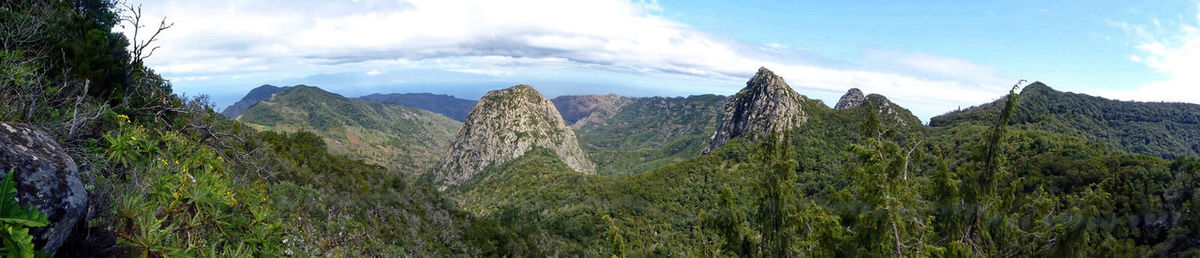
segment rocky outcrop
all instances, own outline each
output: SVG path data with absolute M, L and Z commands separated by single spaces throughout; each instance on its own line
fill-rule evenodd
M 836 104 L 834 109 L 839 110 L 860 106 L 864 104 L 867 100 L 862 91 L 857 88 L 851 88 L 846 94 L 842 96 Z
M 263 85 L 253 89 L 245 96 L 240 100 L 223 110 L 221 113 L 227 117 L 231 118 L 235 118 L 259 102 L 265 99 L 270 98 L 273 94 L 281 92 L 292 87 L 279 87 L 271 85 Z
M 587 157 L 580 147 L 573 131 L 565 122 L 552 102 L 528 85 L 518 85 L 507 89 L 490 91 L 476 104 L 454 140 L 448 154 L 440 162 L 433 175 L 443 190 L 448 186 L 459 185 L 472 179 L 490 166 L 497 165 L 516 159 L 535 147 L 542 147 L 554 151 L 564 163 L 576 171 L 587 174 L 595 174 L 595 165 Z
M 782 78 L 765 68 L 760 68 L 753 78 L 747 82 L 747 86 L 729 99 L 725 106 L 721 124 L 716 132 L 711 138 L 709 146 L 704 152 L 706 154 L 716 149 L 735 137 L 749 137 L 753 140 L 773 132 L 783 132 L 793 129 L 806 122 L 809 116 L 802 106 L 808 99 L 790 88 Z
M 34 242 L 43 252 L 54 253 L 59 248 L 70 234 L 75 224 L 79 221 L 87 202 L 87 194 L 80 180 L 77 165 L 57 142 L 40 130 L 27 125 L 6 123 L 0 123 L 0 172 L 0 178 L 6 176 L 8 171 L 13 170 L 18 202 L 25 205 L 32 205 L 47 216 L 50 223 L 46 227 L 32 228 L 29 233 L 34 237 Z

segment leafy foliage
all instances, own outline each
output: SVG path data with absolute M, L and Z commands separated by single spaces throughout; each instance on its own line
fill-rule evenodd
M 30 227 L 42 227 L 49 223 L 45 214 L 40 213 L 33 205 L 22 205 L 16 201 L 17 188 L 14 179 L 14 171 L 10 170 L 0 183 L 0 239 L 3 239 L 0 251 L 7 257 L 34 257 L 34 250 L 33 237 L 29 233 Z

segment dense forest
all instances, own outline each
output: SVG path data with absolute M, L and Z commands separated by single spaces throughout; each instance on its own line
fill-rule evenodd
M 168 22 L 140 20 L 140 8 L 106 0 L 39 1 L 17 0 L 0 2 L 0 123 L 36 126 L 55 140 L 77 165 L 88 199 L 83 216 L 57 251 L 29 235 L 50 220 L 25 204 L 12 201 L 22 168 L 0 163 L 10 171 L 0 183 L 0 253 L 13 257 L 54 256 L 204 256 L 269 257 L 286 256 L 617 256 L 736 256 L 751 257 L 838 256 L 1023 257 L 1200 257 L 1200 161 L 1190 128 L 1196 125 L 1195 105 L 1176 104 L 1133 105 L 1048 93 L 1049 88 L 1037 82 L 982 107 L 990 112 L 955 112 L 926 126 L 914 122 L 909 112 L 877 96 L 862 106 L 837 110 L 821 105 L 806 105 L 807 122 L 786 133 L 735 138 L 707 155 L 698 155 L 705 145 L 697 130 L 709 135 L 716 114 L 687 113 L 673 118 L 690 126 L 667 138 L 630 129 L 593 128 L 579 135 L 596 157 L 623 159 L 621 148 L 638 149 L 643 160 L 632 162 L 598 161 L 609 170 L 596 176 L 574 172 L 550 150 L 536 148 L 513 161 L 489 167 L 478 179 L 443 191 L 396 170 L 330 152 L 327 135 L 301 130 L 276 133 L 219 115 L 205 97 L 181 96 L 143 60 L 153 57 L 155 34 L 170 33 Z M 611 124 L 652 127 L 655 121 L 641 118 L 657 107 L 648 102 L 611 117 Z M 720 101 L 714 95 L 667 101 L 710 103 Z M 373 110 L 402 108 L 359 103 L 343 107 Z M 133 38 L 112 30 L 121 25 L 140 28 Z M 898 118 L 879 111 L 885 103 L 902 115 Z M 1076 112 L 1067 107 L 1093 107 Z

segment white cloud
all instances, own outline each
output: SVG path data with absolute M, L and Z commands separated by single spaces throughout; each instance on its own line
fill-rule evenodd
M 377 70 L 372 70 L 365 73 L 365 74 L 369 76 L 376 76 L 381 74 L 381 72 Z
M 1137 54 L 1130 56 L 1131 62 L 1140 63 L 1159 72 L 1165 79 L 1152 82 L 1133 89 L 1102 91 L 1102 96 L 1118 99 L 1149 101 L 1166 101 L 1200 103 L 1200 75 L 1197 71 L 1200 67 L 1200 4 L 1197 4 L 1197 14 L 1182 21 L 1175 27 L 1165 25 L 1157 19 L 1153 19 L 1149 26 L 1132 24 L 1121 22 L 1113 24 L 1123 29 L 1134 38 L 1134 44 Z
M 918 53 L 888 52 L 890 64 L 898 69 L 877 69 L 869 66 L 839 67 L 817 64 L 809 60 L 788 60 L 779 57 L 802 46 L 742 43 L 703 32 L 661 16 L 658 4 L 617 0 L 583 1 L 537 0 L 496 1 L 416 0 L 405 2 L 391 0 L 313 1 L 162 0 L 145 2 L 146 13 L 151 16 L 168 16 L 177 26 L 163 35 L 160 51 L 149 63 L 168 75 L 181 77 L 237 73 L 249 70 L 302 76 L 338 68 L 364 70 L 364 64 L 379 68 L 416 67 L 494 76 L 507 76 L 526 66 L 568 66 L 625 71 L 630 73 L 682 75 L 702 80 L 726 82 L 735 89 L 760 66 L 765 66 L 785 77 L 792 86 L 840 93 L 851 87 L 886 95 L 909 108 L 947 111 L 958 105 L 979 104 L 1000 95 L 1003 91 L 984 91 L 979 88 L 1001 81 L 992 68 L 953 58 Z

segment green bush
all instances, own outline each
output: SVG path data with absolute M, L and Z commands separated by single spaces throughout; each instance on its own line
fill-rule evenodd
M 10 170 L 0 183 L 0 236 L 3 240 L 0 251 L 5 257 L 34 257 L 34 248 L 33 239 L 28 230 L 33 227 L 43 227 L 49 223 L 45 214 L 40 213 L 33 205 L 20 205 L 16 199 L 17 190 L 14 180 L 14 171 Z

